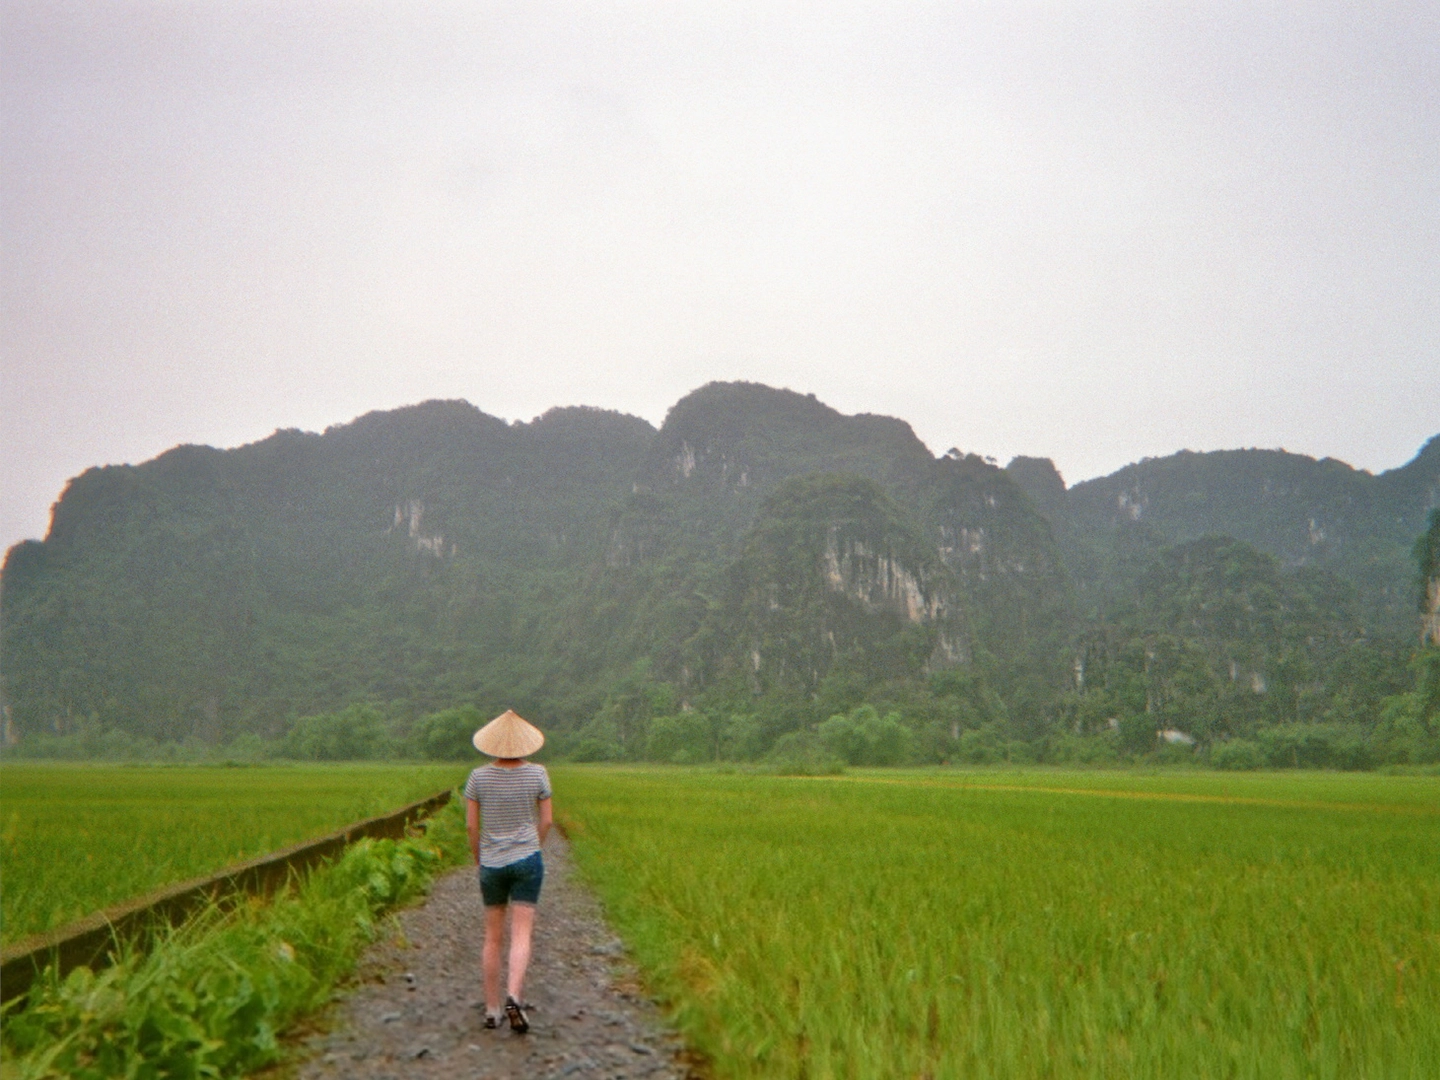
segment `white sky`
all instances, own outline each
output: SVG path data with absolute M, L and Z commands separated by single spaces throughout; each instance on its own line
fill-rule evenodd
M 990 4 L 582 3 L 22 3 L 0 0 L 0 425 L 0 544 L 42 535 L 63 481 L 92 464 L 142 461 L 183 440 L 231 447 L 288 426 L 312 429 L 431 397 L 464 397 L 491 414 L 528 419 L 553 405 L 594 404 L 661 420 L 674 400 L 710 379 L 750 379 L 812 393 L 840 410 L 906 418 L 932 449 L 1051 456 L 1070 482 L 1175 450 L 1277 445 L 1379 471 L 1406 462 L 1440 423 L 1440 9 L 1433 3 Z

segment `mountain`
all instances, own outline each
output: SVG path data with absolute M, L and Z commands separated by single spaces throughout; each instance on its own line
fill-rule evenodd
M 365 417 L 318 435 L 289 431 L 232 451 L 182 446 L 142 465 L 91 469 L 71 482 L 58 503 L 47 540 L 16 545 L 7 556 L 3 578 L 5 695 L 17 730 L 67 730 L 87 719 L 160 738 L 224 739 L 249 729 L 275 735 L 295 715 L 327 709 L 360 697 L 432 708 L 473 697 L 488 686 L 524 684 L 533 609 L 572 589 L 580 566 L 596 557 L 603 522 L 625 490 L 655 430 L 639 419 L 588 409 L 553 410 L 530 424 L 509 425 L 462 402 L 433 402 Z
M 1401 635 L 1413 632 L 1415 567 L 1410 553 L 1416 537 L 1425 531 L 1427 513 L 1440 504 L 1440 437 L 1432 438 L 1408 464 L 1375 476 L 1331 458 L 1319 459 L 1273 450 L 1240 450 L 1199 453 L 1184 451 L 1167 457 L 1146 459 L 1107 476 L 1065 488 L 1052 464 L 1046 459 L 1017 458 L 1006 468 L 1052 523 L 1078 588 L 1089 595 L 1092 611 L 1103 607 L 1113 590 L 1135 580 L 1135 572 L 1166 546 L 1216 534 L 1242 540 L 1275 557 L 1286 568 L 1314 567 L 1332 571 L 1356 583 L 1368 623 L 1376 632 Z
M 725 633 L 725 596 L 736 572 L 758 574 L 755 530 L 781 507 L 767 500 L 794 478 L 824 475 L 869 480 L 885 497 L 888 517 L 926 549 L 925 561 L 945 567 L 968 608 L 976 646 L 1016 680 L 1037 643 L 1042 653 L 1070 629 L 1065 577 L 1049 527 L 1003 471 L 977 457 L 951 454 L 936 460 L 904 422 L 892 418 L 843 415 L 808 396 L 745 383 L 707 385 L 678 402 L 662 426 L 610 531 L 604 569 L 593 574 L 581 610 L 608 613 L 603 655 L 577 656 L 567 668 L 594 674 L 629 657 L 645 656 L 685 693 L 708 687 L 721 671 L 710 640 Z M 823 500 L 784 504 L 787 517 L 811 515 L 806 524 L 791 520 L 797 538 L 826 535 L 835 523 Z M 811 542 L 805 554 L 817 564 L 827 556 Z M 571 640 L 602 642 L 598 627 Z
M 710 383 L 677 402 L 659 430 L 636 418 L 593 408 L 554 409 L 530 423 L 507 423 L 460 401 L 439 401 L 368 415 L 318 434 L 288 431 L 231 451 L 184 445 L 141 465 L 90 469 L 66 486 L 45 540 L 11 548 L 0 581 L 1 684 L 9 739 L 110 731 L 157 740 L 225 742 L 245 733 L 278 738 L 300 718 L 360 704 L 379 710 L 402 735 L 428 713 L 462 704 L 496 712 L 509 705 L 545 718 L 561 745 L 588 746 L 596 756 L 641 755 L 653 726 L 667 748 L 693 726 L 705 745 L 761 748 L 783 733 L 875 701 L 920 725 L 926 755 L 947 757 L 974 724 L 1031 742 L 1123 712 L 1140 731 L 1162 714 L 1209 737 L 1228 733 L 1219 711 L 1241 726 L 1321 718 L 1372 721 L 1385 694 L 1399 692 L 1416 623 L 1412 547 L 1440 493 L 1440 439 L 1403 468 L 1374 477 L 1339 463 L 1262 450 L 1154 458 L 1068 489 L 1048 460 L 1018 457 L 1003 470 L 974 454 L 932 454 L 901 419 L 840 413 L 810 396 L 748 383 Z

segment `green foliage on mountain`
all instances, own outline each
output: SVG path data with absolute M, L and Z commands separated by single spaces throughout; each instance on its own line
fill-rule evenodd
M 0 584 L 1 675 L 9 736 L 25 748 L 213 746 L 315 759 L 403 754 L 440 759 L 469 754 L 467 729 L 509 706 L 546 722 L 553 752 L 587 759 L 758 760 L 772 753 L 813 767 L 841 760 L 1102 760 L 1155 749 L 1156 729 L 1175 729 L 1242 762 L 1285 753 L 1257 740 L 1300 725 L 1290 758 L 1310 757 L 1320 728 L 1360 739 L 1373 758 L 1379 731 L 1415 761 L 1430 753 L 1426 681 L 1413 673 L 1415 539 L 1440 494 L 1440 440 L 1403 468 L 1374 478 L 1338 463 L 1267 451 L 1174 455 L 1068 489 L 1048 460 L 1018 457 L 1006 468 L 954 449 L 936 459 L 900 419 L 840 413 L 808 396 L 746 383 L 713 383 L 677 402 L 659 431 L 635 418 L 588 408 L 554 409 L 531 423 L 508 424 L 463 402 L 435 402 L 367 416 L 317 435 L 288 430 L 234 451 L 182 446 L 142 465 L 87 470 L 65 489 L 46 539 L 10 549 Z M 1415 553 L 1434 578 L 1435 542 Z
M 1400 761 L 1440 757 L 1440 745 L 1397 732 L 1415 639 L 1413 547 L 1425 579 L 1423 547 L 1413 543 L 1432 507 L 1440 503 L 1440 442 L 1437 437 L 1404 467 L 1374 476 L 1330 459 L 1316 460 L 1279 451 L 1246 450 L 1152 458 L 1067 490 L 1051 462 L 1018 457 L 1006 468 L 1051 522 L 1068 567 L 1085 626 L 1075 646 L 1076 686 L 1059 700 L 1055 726 L 1079 733 L 1106 731 L 1118 750 L 1153 748 L 1156 730 L 1174 729 L 1213 745 L 1220 759 L 1261 764 L 1347 764 L 1387 756 Z
M 359 419 L 320 436 L 288 431 L 230 452 L 183 446 L 139 467 L 94 468 L 71 482 L 57 506 L 49 537 L 11 549 L 4 572 L 4 675 L 6 700 L 18 731 L 70 730 L 86 719 L 157 738 L 220 740 L 244 730 L 280 735 L 294 719 L 364 699 L 403 715 L 471 700 L 487 706 L 511 699 L 544 678 L 533 651 L 535 613 L 573 590 L 576 566 L 596 557 L 596 526 L 618 501 L 655 432 L 641 420 L 588 409 L 554 410 L 530 424 L 508 425 L 461 402 L 436 402 Z
M 1338 461 L 1269 450 L 1240 450 L 1205 453 L 1181 452 L 1165 458 L 1146 459 L 1108 476 L 1056 491 L 1058 476 L 1048 461 L 1018 458 L 1007 469 L 1044 510 L 1055 529 L 1076 584 L 1092 611 L 1099 611 L 1161 547 L 1210 535 L 1232 536 L 1276 557 L 1286 567 L 1315 567 L 1339 573 L 1356 584 L 1367 622 L 1386 634 L 1409 634 L 1413 628 L 1411 545 L 1426 526 L 1426 513 L 1440 502 L 1440 437 L 1435 437 L 1405 466 L 1374 476 Z
M 1086 630 L 1075 653 L 1076 690 L 1064 702 L 1075 729 L 1084 734 L 1118 719 L 1133 750 L 1153 741 L 1157 729 L 1176 729 L 1207 743 L 1219 738 L 1250 735 L 1261 726 L 1309 722 L 1362 723 L 1375 718 L 1382 699 L 1405 688 L 1403 649 L 1396 643 L 1370 641 L 1359 618 L 1354 586 L 1331 574 L 1307 568 L 1285 572 L 1275 558 L 1231 537 L 1207 537 L 1165 550 L 1139 579 L 1132 604 Z

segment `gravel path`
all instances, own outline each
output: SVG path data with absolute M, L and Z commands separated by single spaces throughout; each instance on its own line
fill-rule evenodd
M 312 1055 L 295 1073 L 304 1080 L 393 1080 L 435 1077 L 450 1080 L 637 1078 L 684 1080 L 702 1075 L 689 1065 L 683 1045 L 643 993 L 621 945 L 604 922 L 597 904 L 576 878 L 565 839 L 554 829 L 545 848 L 546 872 L 526 989 L 531 1027 L 528 1035 L 485 1029 L 480 969 L 482 911 L 474 868 L 461 868 L 439 879 L 426 903 L 399 914 L 401 933 L 374 946 L 361 963 L 358 987 L 320 1019 L 325 1032 L 306 1038 L 301 1051 Z

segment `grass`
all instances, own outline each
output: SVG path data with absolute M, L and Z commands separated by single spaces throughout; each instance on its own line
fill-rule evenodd
M 464 781 L 465 767 L 398 765 L 275 766 L 239 768 L 8 763 L 0 767 L 0 939 L 6 943 L 59 926 L 88 913 L 174 882 L 198 876 L 390 810 Z
M 462 811 L 453 803 L 427 823 L 426 836 L 398 841 L 365 839 L 350 846 L 338 860 L 309 872 L 294 890 L 226 910 L 211 907 L 144 954 L 127 952 L 99 973 L 80 967 L 61 980 L 49 974 L 30 988 L 27 1008 L 6 1005 L 0 1073 L 4 1080 L 102 1080 L 120 1075 L 135 1080 L 214 1080 L 250 1075 L 279 1061 L 284 1053 L 277 1035 L 299 1017 L 324 1003 L 363 949 L 381 931 L 383 912 L 423 894 L 434 874 L 466 852 Z
M 860 771 L 833 778 L 785 778 L 686 770 L 555 766 L 556 800 L 583 869 L 692 1044 L 711 1057 L 719 1077 L 1433 1077 L 1440 1067 L 1440 778 L 1302 773 L 1229 775 L 1037 770 Z

